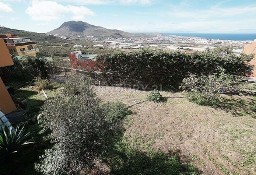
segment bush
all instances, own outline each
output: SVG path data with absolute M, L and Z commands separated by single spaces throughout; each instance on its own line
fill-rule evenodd
M 21 151 L 24 146 L 24 145 L 28 144 L 31 138 L 31 137 L 30 133 L 25 131 L 24 127 L 22 128 L 18 128 L 6 127 L 6 126 L 0 129 L 0 157 L 8 157 L 17 152 Z
M 148 100 L 151 101 L 158 103 L 162 101 L 163 101 L 163 97 L 162 96 L 158 90 L 153 90 L 155 91 L 151 91 L 149 95 L 147 97 Z
M 183 79 L 181 87 L 181 89 L 191 91 L 208 92 L 215 93 L 232 94 L 236 94 L 240 92 L 241 91 L 242 77 L 238 76 L 230 75 L 223 73 L 218 74 L 208 75 L 209 76 L 201 75 L 203 76 L 191 75 L 190 77 Z
M 37 169 L 47 175 L 54 174 L 75 174 L 79 172 L 83 169 L 89 169 L 94 167 L 95 160 L 106 154 L 110 148 L 114 144 L 113 142 L 121 133 L 115 131 L 122 131 L 122 126 L 119 120 L 124 117 L 124 113 L 127 113 L 122 105 L 113 105 L 107 104 L 104 109 L 99 105 L 99 101 L 96 97 L 88 81 L 83 77 L 76 76 L 66 81 L 63 92 L 63 93 L 53 99 L 48 100 L 43 107 L 42 115 L 39 120 L 43 127 L 52 130 L 51 138 L 56 143 L 52 149 L 46 151 L 41 163 L 37 165 Z
M 112 85 L 119 84 L 134 86 L 134 85 L 146 87 L 149 89 L 154 89 L 158 86 L 162 86 L 164 88 L 172 88 L 177 90 L 181 84 L 183 79 L 189 77 L 190 74 L 201 75 L 210 75 L 215 73 L 219 73 L 224 69 L 225 74 L 238 75 L 242 76 L 247 74 L 252 70 L 248 63 L 252 58 L 251 56 L 241 55 L 242 56 L 237 56 L 228 49 L 224 48 L 222 49 L 217 49 L 212 51 L 208 50 L 202 53 L 197 53 L 189 55 L 181 52 L 169 52 L 145 50 L 130 53 L 122 52 L 103 55 L 99 56 L 98 60 L 103 62 L 105 66 L 105 69 L 103 74 L 108 84 Z
M 104 110 L 106 114 L 107 118 L 108 121 L 112 123 L 117 123 L 124 120 L 124 118 L 128 115 L 132 114 L 132 111 L 131 111 L 127 108 L 125 104 L 119 102 L 113 103 L 108 102 L 108 103 L 103 104 L 102 107 Z
M 220 75 L 200 76 L 200 77 L 193 75 L 183 80 L 182 89 L 189 91 L 188 95 L 188 99 L 193 102 L 197 103 L 197 104 L 206 106 L 210 106 L 232 112 L 235 115 L 241 115 L 248 114 L 255 117 L 255 100 L 251 100 L 247 98 L 239 99 L 241 98 L 235 97 L 229 96 L 229 97 L 221 95 L 222 94 L 235 95 L 239 95 L 245 92 L 249 92 L 244 90 L 243 84 L 240 77 L 228 75 L 221 73 Z
M 20 59 L 14 58 L 13 61 L 14 61 L 14 65 L 13 66 L 0 68 L 0 75 L 3 79 L 6 82 L 15 81 L 19 81 L 19 82 L 23 81 L 24 82 L 28 82 L 32 81 L 36 78 L 47 79 L 49 78 L 49 73 L 52 68 L 52 65 L 42 58 L 32 58 Z
M 183 79 L 183 81 L 181 87 L 184 90 L 191 91 L 190 96 L 191 95 L 190 99 L 198 99 L 195 101 L 199 101 L 200 98 L 202 102 L 206 100 L 211 101 L 216 101 L 216 99 L 220 97 L 220 94 L 239 94 L 242 90 L 240 87 L 241 81 L 241 77 L 237 76 L 229 75 L 223 73 L 206 76 L 201 76 L 191 75 L 190 77 Z

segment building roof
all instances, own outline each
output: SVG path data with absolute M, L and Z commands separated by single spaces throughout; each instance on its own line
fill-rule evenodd
M 5 43 L 1 38 L 0 41 L 0 67 L 10 66 L 14 64 L 8 49 Z

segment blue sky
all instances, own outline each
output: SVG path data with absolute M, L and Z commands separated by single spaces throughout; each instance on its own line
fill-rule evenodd
M 92 24 L 101 26 L 112 29 L 118 29 L 130 32 L 188 32 L 211 33 L 256 33 L 256 0 L 0 0 L 0 25 L 6 27 L 31 31 L 40 32 L 48 32 L 60 26 L 63 22 L 73 20 L 81 20 Z

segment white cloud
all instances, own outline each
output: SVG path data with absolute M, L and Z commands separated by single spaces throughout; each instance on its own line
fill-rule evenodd
M 62 3 L 66 3 L 80 5 L 86 5 L 90 4 L 95 5 L 115 3 L 118 3 L 126 5 L 137 4 L 143 4 L 143 5 L 147 4 L 151 4 L 153 0 L 47 0 L 50 1 Z
M 188 9 L 181 6 L 173 6 L 171 7 L 171 11 L 169 12 L 169 16 L 180 18 L 197 19 L 209 19 L 224 18 L 238 16 L 251 14 L 255 14 L 256 10 L 256 5 L 250 5 L 250 6 L 230 7 L 231 8 L 216 7 L 214 6 L 208 9 L 198 10 L 199 9 L 194 10 Z
M 59 19 L 64 16 L 69 15 L 71 19 L 78 20 L 83 20 L 88 16 L 94 15 L 94 12 L 86 7 L 84 6 L 63 5 L 54 1 L 44 0 L 32 0 L 31 4 L 30 5 L 26 10 L 26 12 L 33 20 L 40 21 L 51 21 Z
M 0 13 L 4 12 L 2 13 L 8 13 L 13 12 L 13 10 L 9 5 L 2 2 L 0 2 Z
M 70 3 L 79 4 L 105 4 L 111 2 L 111 0 L 63 0 Z

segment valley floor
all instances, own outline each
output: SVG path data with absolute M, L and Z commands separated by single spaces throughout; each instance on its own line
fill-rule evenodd
M 244 175 L 251 174 L 256 174 L 256 134 L 256 119 L 249 116 L 235 117 L 231 114 L 224 111 L 198 105 L 190 102 L 185 98 L 185 94 L 180 93 L 162 92 L 160 93 L 168 100 L 163 103 L 155 103 L 147 101 L 146 98 L 149 92 L 115 87 L 107 87 L 94 87 L 99 98 L 103 101 L 122 102 L 128 105 L 134 113 L 131 117 L 126 129 L 125 136 L 133 146 L 142 150 L 152 149 L 156 150 L 160 150 L 164 152 L 173 151 L 179 152 L 184 158 L 189 160 L 204 174 L 240 174 Z

